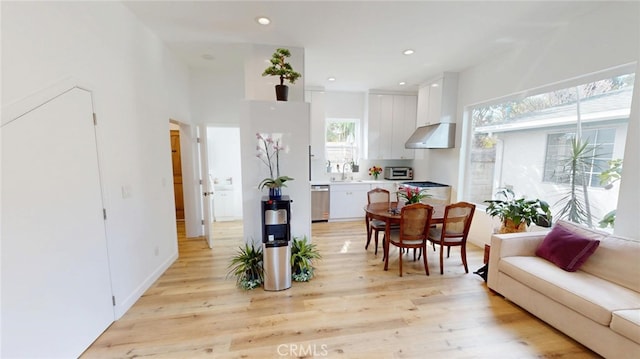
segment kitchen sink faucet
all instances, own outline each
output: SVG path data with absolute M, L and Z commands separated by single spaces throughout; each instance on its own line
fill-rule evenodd
M 345 171 L 346 171 L 347 163 L 344 163 L 342 167 L 342 173 L 341 178 L 343 181 L 346 180 L 346 176 Z

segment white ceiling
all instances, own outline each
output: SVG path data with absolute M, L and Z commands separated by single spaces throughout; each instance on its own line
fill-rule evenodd
M 307 87 L 323 87 L 327 90 L 340 91 L 365 91 L 371 89 L 403 91 L 416 91 L 417 85 L 445 71 L 461 71 L 499 53 L 518 48 L 548 32 L 560 30 L 573 18 L 596 9 L 604 3 L 589 1 L 512 1 L 508 2 L 484 1 L 228 1 L 124 1 L 125 5 L 181 58 L 192 67 L 224 68 L 229 62 L 242 61 L 243 44 L 262 44 L 286 47 L 300 47 L 305 49 L 305 72 L 302 79 Z M 273 22 L 267 26 L 258 25 L 255 20 L 257 16 L 268 16 Z M 415 49 L 415 54 L 408 56 L 401 54 L 407 48 Z M 212 60 L 202 59 L 203 53 L 213 56 Z M 336 82 L 328 82 L 327 77 L 336 77 Z M 405 81 L 408 85 L 398 86 L 399 81 Z

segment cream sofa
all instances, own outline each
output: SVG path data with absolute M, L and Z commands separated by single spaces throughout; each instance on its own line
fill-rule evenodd
M 535 254 L 548 231 L 493 235 L 491 242 L 488 278 L 488 287 L 597 353 L 608 358 L 640 358 L 640 242 L 585 228 L 569 222 L 560 221 L 555 224 L 587 238 L 600 240 L 599 247 L 576 272 L 568 272 Z

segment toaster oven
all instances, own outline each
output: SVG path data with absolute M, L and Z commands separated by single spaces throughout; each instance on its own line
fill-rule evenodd
M 398 180 L 413 179 L 413 171 L 411 167 L 385 167 L 384 172 L 384 178 L 390 180 Z

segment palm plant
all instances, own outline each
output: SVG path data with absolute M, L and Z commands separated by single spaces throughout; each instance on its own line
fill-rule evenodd
M 317 249 L 315 244 L 307 242 L 307 236 L 303 236 L 302 239 L 293 236 L 291 252 L 292 279 L 299 282 L 303 281 L 305 282 L 310 280 L 314 274 L 314 269 L 313 264 L 314 260 L 321 259 L 321 255 Z
M 563 218 L 576 223 L 586 224 L 590 227 L 593 227 L 592 215 L 589 201 L 588 190 L 588 182 L 586 169 L 591 167 L 594 157 L 593 148 L 589 148 L 589 142 L 583 142 L 576 138 L 571 141 L 571 153 L 564 160 L 562 164 L 562 172 L 568 176 L 569 188 L 567 192 L 554 204 L 561 207 L 558 213 L 559 218 Z
M 233 257 L 229 266 L 230 270 L 227 275 L 234 275 L 236 278 L 236 284 L 240 287 L 247 290 L 256 288 L 262 284 L 264 279 L 263 264 L 263 252 L 261 246 L 256 247 L 252 244 L 245 243 L 244 247 L 241 246 L 235 256 Z

